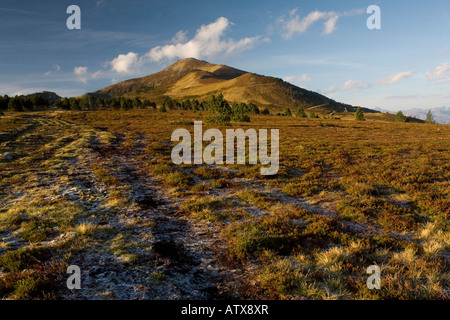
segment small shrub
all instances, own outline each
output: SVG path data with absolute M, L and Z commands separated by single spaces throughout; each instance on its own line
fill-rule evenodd
M 234 187 L 234 184 L 230 181 L 224 178 L 220 178 L 222 179 L 215 180 L 211 180 L 210 183 L 210 187 L 213 188 L 219 189 L 222 188 L 230 188 Z
M 234 224 L 226 228 L 223 234 L 224 238 L 228 240 L 229 244 L 228 249 L 228 258 L 231 260 L 242 260 L 250 257 L 253 253 L 260 252 L 264 250 L 273 250 L 281 254 L 288 254 L 299 245 L 299 233 L 298 226 L 291 222 L 286 217 L 278 217 L 273 215 L 268 217 L 263 217 L 255 221 L 245 221 Z
M 240 199 L 252 204 L 256 205 L 258 208 L 263 209 L 267 209 L 274 204 L 275 200 L 272 199 L 258 192 L 256 192 L 252 190 L 245 190 L 237 194 Z
M 152 166 L 151 169 L 152 173 L 156 175 L 167 175 L 174 172 L 175 171 L 173 167 L 167 164 L 157 164 L 159 165 Z
M 21 300 L 29 300 L 39 292 L 39 288 L 42 286 L 42 282 L 38 279 L 35 278 L 31 276 L 28 276 L 17 281 L 13 294 L 14 299 Z
M 214 197 L 194 197 L 186 202 L 182 205 L 179 211 L 180 213 L 189 214 L 196 212 L 200 212 L 206 209 L 211 210 L 215 210 L 221 208 L 223 208 L 225 204 L 223 199 L 222 198 Z
M 209 190 L 209 189 L 208 185 L 204 182 L 197 184 L 191 188 L 191 191 L 194 192 L 204 192 Z
M 270 115 L 270 111 L 268 107 L 265 107 L 261 112 L 262 115 Z
M 108 170 L 101 166 L 95 166 L 93 170 L 96 179 L 102 182 L 107 185 L 118 185 L 119 182 L 118 181 L 116 177 Z
M 164 271 L 154 271 L 150 276 L 150 283 L 153 285 L 160 285 L 162 281 L 166 280 L 165 279 L 165 276 Z
M 192 178 L 188 175 L 181 172 L 175 172 L 167 174 L 164 180 L 166 184 L 172 187 L 184 188 L 188 187 L 191 183 L 192 182 Z
M 24 222 L 22 225 L 23 230 L 20 237 L 24 240 L 32 242 L 39 242 L 47 240 L 53 228 L 54 224 L 46 221 L 42 221 L 35 219 L 28 222 Z
M 153 141 L 146 146 L 145 151 L 146 154 L 152 156 L 157 156 L 166 155 L 170 154 L 170 150 L 171 150 L 170 146 L 164 144 L 159 141 Z
M 295 116 L 301 118 L 307 118 L 307 114 L 305 112 L 303 107 L 298 107 L 295 112 Z
M 14 251 L 10 251 L 5 253 L 4 255 L 0 257 L 0 266 L 9 272 L 17 272 L 26 269 L 30 268 L 37 264 L 40 264 L 44 261 L 50 258 L 50 250 L 42 248 L 25 248 Z
M 198 168 L 193 172 L 203 180 L 218 179 L 223 177 L 228 178 L 232 178 L 233 174 L 228 171 L 219 169 L 220 168 L 211 168 L 202 166 Z

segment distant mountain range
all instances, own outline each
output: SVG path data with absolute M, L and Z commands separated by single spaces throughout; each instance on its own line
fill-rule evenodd
M 260 75 L 236 69 L 228 66 L 213 64 L 192 58 L 188 58 L 176 62 L 158 73 L 143 77 L 124 81 L 88 94 L 104 98 L 117 97 L 123 97 L 147 99 L 161 104 L 166 97 L 179 100 L 190 99 L 206 100 L 210 95 L 222 93 L 229 102 L 238 102 L 253 103 L 261 107 L 267 106 L 272 110 L 283 111 L 287 108 L 291 108 L 292 112 L 298 107 L 303 107 L 308 110 L 327 113 L 334 112 L 356 112 L 356 107 L 334 101 L 318 93 L 303 89 L 277 78 Z M 375 113 L 379 111 L 363 108 L 363 112 Z
M 440 107 L 429 109 L 420 109 L 418 108 L 401 111 L 407 116 L 411 116 L 422 120 L 425 120 L 430 109 L 434 119 L 437 123 L 444 124 L 450 124 L 450 107 L 448 107 L 442 106 L 444 107 Z

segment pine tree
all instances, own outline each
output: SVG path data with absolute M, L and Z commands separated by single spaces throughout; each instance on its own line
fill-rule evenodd
M 319 116 L 313 112 L 310 112 L 310 113 L 309 117 L 312 118 L 319 118 Z
M 266 106 L 261 112 L 262 115 L 270 115 L 270 111 L 268 107 Z
M 206 101 L 206 103 L 208 114 L 205 119 L 205 122 L 211 125 L 230 125 L 231 116 L 234 114 L 228 102 L 224 97 L 222 93 L 218 93 L 217 97 L 213 95 Z
M 295 116 L 301 118 L 307 118 L 307 114 L 305 112 L 303 107 L 298 107 L 295 112 Z
M 251 102 L 250 102 L 248 106 L 248 112 L 252 114 L 260 114 L 260 110 L 259 109 L 256 105 Z
M 8 110 L 14 112 L 18 112 L 23 111 L 22 102 L 20 98 L 21 97 L 15 97 L 10 99 L 8 103 Z
M 362 111 L 361 107 L 358 107 L 355 114 L 355 119 L 358 121 L 365 121 L 365 119 L 363 111 Z
M 395 118 L 395 122 L 407 122 L 407 117 L 401 112 L 403 111 L 399 111 L 396 115 Z
M 435 121 L 431 112 L 431 110 L 429 110 L 429 111 L 426 118 L 425 123 L 434 124 L 436 124 L 436 121 Z

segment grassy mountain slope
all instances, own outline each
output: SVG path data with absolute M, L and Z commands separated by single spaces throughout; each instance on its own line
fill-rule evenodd
M 115 97 L 119 96 L 132 97 L 137 97 L 161 103 L 167 96 L 179 100 L 187 98 L 196 98 L 200 100 L 206 99 L 212 94 L 222 93 L 227 100 L 247 103 L 252 102 L 260 106 L 266 106 L 281 110 L 288 108 L 294 109 L 301 106 L 312 111 L 331 112 L 355 111 L 355 107 L 337 102 L 317 93 L 300 88 L 277 78 L 264 76 L 240 70 L 224 65 L 217 65 L 191 58 L 187 58 L 176 62 L 162 71 L 145 77 L 127 80 L 97 91 L 91 94 L 104 97 Z M 377 112 L 369 109 L 364 109 L 365 112 Z

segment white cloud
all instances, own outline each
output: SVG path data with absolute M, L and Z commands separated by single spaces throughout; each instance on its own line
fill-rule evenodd
M 402 72 L 393 74 L 386 77 L 382 79 L 378 80 L 379 85 L 380 84 L 389 85 L 397 83 L 401 81 L 406 78 L 411 77 L 413 74 L 414 76 L 414 71 L 409 71 L 405 72 Z
M 307 82 L 311 81 L 311 78 L 309 74 L 303 74 L 300 76 L 289 76 L 284 79 L 286 81 L 292 83 L 296 83 Z
M 429 80 L 432 81 L 437 81 L 442 80 L 450 76 L 450 62 L 446 62 L 448 63 L 445 63 L 436 67 L 433 71 L 430 71 L 426 72 L 426 74 Z
M 55 65 L 53 66 L 58 73 L 61 69 L 62 68 L 58 65 Z M 53 72 L 54 71 L 51 70 L 47 71 L 45 74 L 44 72 L 44 76 L 46 76 L 46 77 L 53 73 Z
M 112 70 L 113 70 L 119 73 L 130 73 L 136 65 L 138 61 L 138 56 L 137 54 L 133 52 L 129 52 L 127 55 L 121 54 L 110 62 L 111 67 L 112 65 Z
M 179 31 L 172 39 L 172 43 L 176 44 L 178 43 L 187 41 L 187 31 Z
M 362 15 L 366 13 L 366 9 L 358 8 L 347 11 L 346 11 L 341 14 L 343 16 L 349 17 L 350 16 Z
M 87 73 L 88 67 L 84 67 L 80 66 L 79 67 L 75 67 L 73 70 L 75 75 L 76 75 L 77 81 L 81 82 L 84 84 L 86 84 L 88 80 L 88 76 Z
M 343 86 L 342 85 L 342 90 L 348 90 L 352 89 L 363 88 L 364 84 L 364 82 L 362 81 L 350 80 L 346 82 L 345 82 Z
M 292 17 L 293 16 L 297 13 L 298 9 L 299 8 L 294 8 L 296 9 L 292 9 L 289 13 Z
M 78 66 L 80 67 L 75 67 L 73 70 L 76 75 L 81 76 L 86 74 L 87 72 L 88 67 L 84 67 Z
M 335 86 L 331 86 L 326 90 L 325 89 L 324 94 L 329 95 L 327 94 L 331 94 L 337 91 L 337 88 Z
M 226 17 L 221 17 L 214 22 L 207 25 L 202 25 L 197 31 L 194 37 L 188 41 L 186 36 L 186 32 L 179 31 L 172 40 L 172 44 L 164 46 L 158 46 L 151 49 L 145 56 L 150 58 L 153 61 L 159 61 L 165 58 L 169 59 L 180 58 L 182 59 L 191 57 L 196 58 L 211 58 L 220 54 L 227 55 L 251 49 L 258 43 L 262 41 L 268 41 L 268 39 L 262 39 L 258 36 L 244 38 L 237 41 L 231 39 L 225 40 L 221 38 L 232 23 Z
M 88 67 L 84 67 L 80 66 L 74 68 L 73 71 L 76 76 L 76 80 L 83 83 L 83 84 L 87 84 L 88 80 L 97 79 L 103 77 L 107 75 L 105 72 L 106 71 L 98 70 L 94 72 L 88 72 Z
M 340 17 L 345 17 L 364 14 L 364 10 L 360 9 L 354 9 L 350 11 L 343 12 L 327 11 L 329 12 L 317 11 L 317 10 L 309 13 L 306 17 L 300 19 L 300 17 L 297 13 L 297 9 L 295 9 L 290 11 L 290 19 L 286 21 L 282 18 L 280 20 L 284 25 L 286 32 L 283 37 L 287 39 L 291 38 L 294 34 L 299 33 L 303 33 L 307 31 L 309 27 L 319 20 L 326 20 L 324 24 L 324 29 L 323 34 L 328 35 L 333 33 L 336 29 L 337 23 Z
M 103 75 L 103 72 L 100 70 L 96 71 L 96 72 L 92 74 L 92 78 L 95 79 L 96 79 Z
M 283 36 L 288 39 L 292 37 L 296 33 L 303 33 L 307 31 L 307 29 L 317 21 L 321 19 L 329 18 L 337 14 L 334 12 L 328 12 L 314 11 L 308 14 L 307 16 L 300 20 L 300 16 L 296 14 L 297 10 L 290 11 L 291 19 L 285 22 L 285 28 L 287 31 Z
M 336 24 L 339 18 L 339 16 L 337 15 L 333 16 L 329 19 L 329 20 L 325 22 L 325 28 L 323 33 L 327 35 L 332 33 L 334 32 L 336 28 Z

